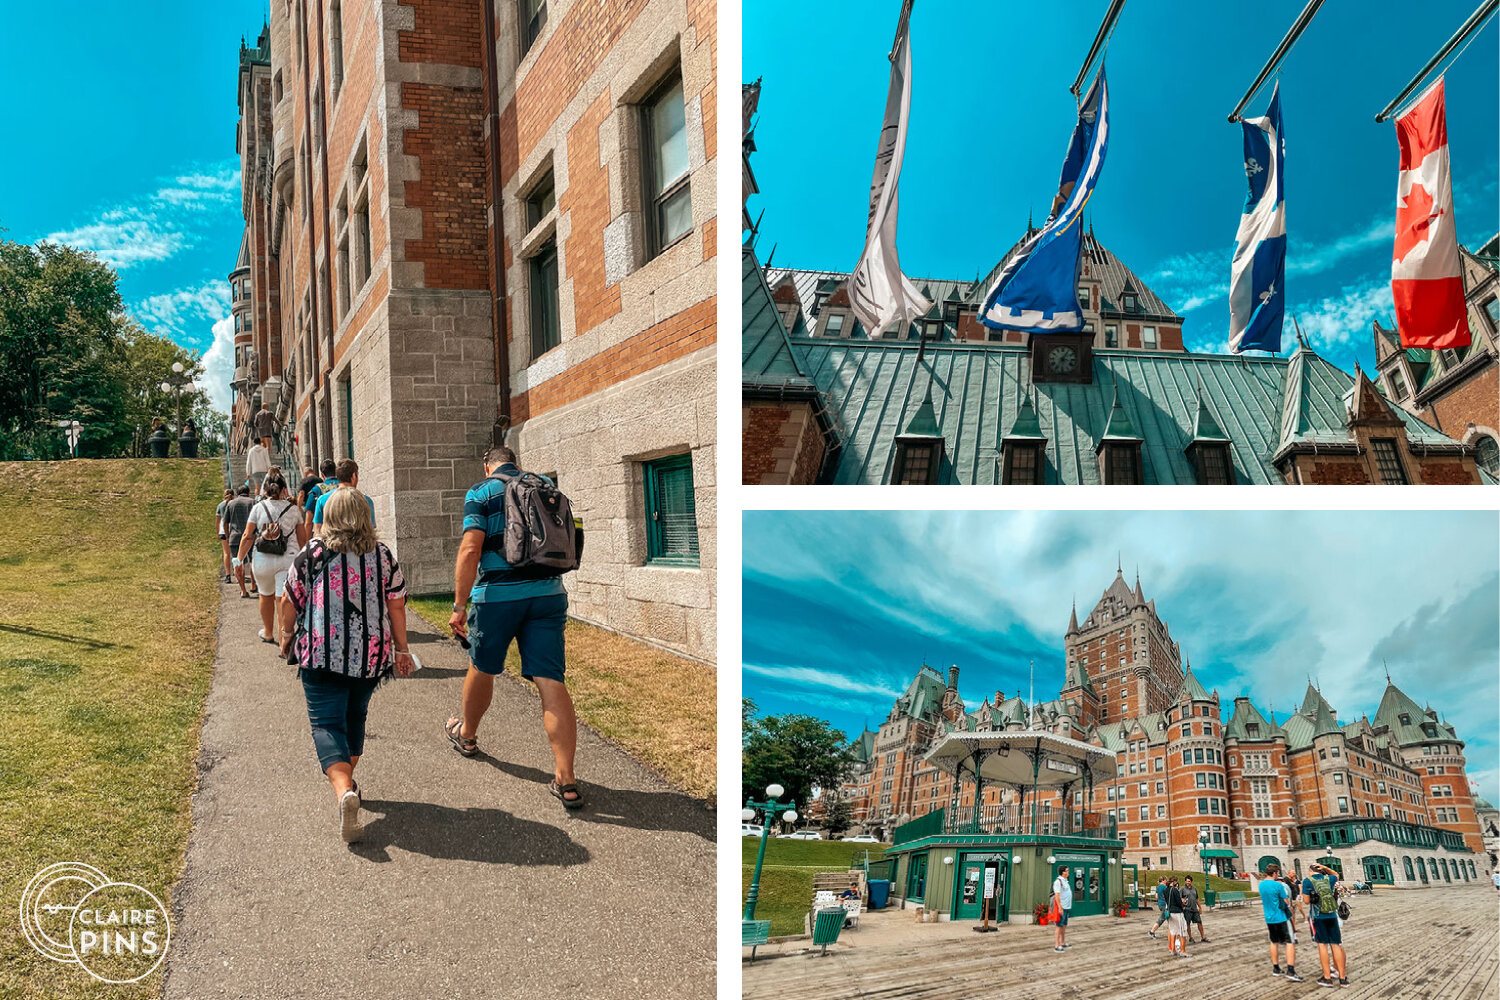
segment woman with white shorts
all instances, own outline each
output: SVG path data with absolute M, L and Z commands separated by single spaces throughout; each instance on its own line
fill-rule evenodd
M 280 644 L 275 630 L 275 601 L 284 593 L 287 576 L 297 553 L 306 541 L 306 529 L 303 523 L 302 512 L 287 494 L 287 484 L 279 475 L 270 474 L 263 481 L 264 496 L 250 513 L 239 554 L 242 560 L 250 554 L 250 565 L 259 595 L 259 605 L 263 626 L 257 635 L 264 643 Z

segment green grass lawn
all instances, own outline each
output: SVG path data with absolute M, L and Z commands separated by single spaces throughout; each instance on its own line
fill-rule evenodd
M 160 971 L 132 986 L 102 986 L 76 967 L 58 964 L 35 953 L 19 931 L 14 910 L 26 884 L 39 869 L 61 860 L 90 864 L 117 880 L 138 883 L 170 904 L 170 890 L 181 873 L 188 830 L 202 707 L 208 689 L 218 614 L 219 543 L 212 529 L 223 476 L 217 462 L 123 460 L 0 464 L 0 834 L 0 884 L 8 917 L 0 934 L 0 997 L 151 997 L 160 991 Z
M 1154 906 L 1154 895 L 1155 887 L 1160 880 L 1175 874 L 1180 881 L 1187 876 L 1192 876 L 1195 885 L 1201 890 L 1205 876 L 1202 871 L 1194 871 L 1140 870 L 1138 874 L 1138 881 L 1143 891 L 1152 895 L 1150 903 Z M 1208 886 L 1216 891 L 1237 891 L 1250 892 L 1251 882 L 1230 880 L 1214 875 L 1208 875 Z
M 756 910 L 756 920 L 771 920 L 770 933 L 775 936 L 803 933 L 803 918 L 810 908 L 813 895 L 813 877 L 820 872 L 842 872 L 858 865 L 868 848 L 872 861 L 881 859 L 886 845 L 845 843 L 837 841 L 807 841 L 773 839 L 768 840 Z M 742 900 L 747 896 L 760 843 L 759 838 L 742 838 Z
M 567 684 L 580 720 L 691 796 L 711 802 L 716 796 L 717 761 L 716 752 L 717 673 L 714 667 L 686 659 L 610 631 L 570 620 L 566 630 Z M 452 597 L 410 599 L 410 607 L 446 635 L 452 608 Z M 507 661 L 507 674 L 520 677 L 519 655 L 513 643 Z

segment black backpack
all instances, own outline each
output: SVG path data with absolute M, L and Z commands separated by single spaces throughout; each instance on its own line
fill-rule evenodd
M 273 517 L 270 523 L 263 532 L 259 533 L 254 545 L 257 552 L 268 555 L 284 555 L 287 550 L 287 541 L 278 519 L 295 505 L 288 500 L 280 512 Z M 269 515 L 270 509 L 268 505 L 267 510 Z
M 503 538 L 497 548 L 512 569 L 541 576 L 556 576 L 578 568 L 583 545 L 583 531 L 580 522 L 574 517 L 570 500 L 548 480 L 534 473 L 523 472 L 515 476 L 498 476 L 505 485 L 503 504 L 505 527 Z

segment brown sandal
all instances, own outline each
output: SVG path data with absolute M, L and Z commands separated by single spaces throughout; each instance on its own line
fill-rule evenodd
M 461 734 L 462 720 L 458 717 L 452 717 L 446 724 L 444 728 L 447 735 L 455 750 L 465 757 L 472 757 L 478 753 L 477 740 L 463 738 Z
M 584 804 L 581 792 L 576 783 L 559 786 L 555 779 L 549 785 L 549 792 L 555 797 L 559 799 L 565 807 L 571 810 L 582 808 Z M 566 797 L 571 792 L 575 797 L 570 799 Z

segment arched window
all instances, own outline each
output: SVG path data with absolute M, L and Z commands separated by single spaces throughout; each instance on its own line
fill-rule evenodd
M 1404 867 L 1405 877 L 1407 881 L 1415 881 L 1415 876 L 1411 859 L 1409 856 L 1403 856 L 1402 860 Z
M 1491 436 L 1482 434 L 1477 436 L 1474 442 L 1476 464 L 1492 476 L 1500 477 L 1500 444 Z

